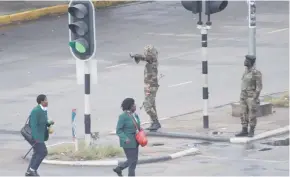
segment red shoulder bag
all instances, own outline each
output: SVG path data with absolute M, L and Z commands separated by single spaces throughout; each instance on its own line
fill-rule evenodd
M 137 131 L 137 132 L 135 137 L 137 142 L 143 147 L 147 145 L 148 141 L 148 140 L 145 133 L 143 129 L 139 129 L 137 123 L 135 119 L 132 115 L 129 115 L 129 117 L 131 117 Z

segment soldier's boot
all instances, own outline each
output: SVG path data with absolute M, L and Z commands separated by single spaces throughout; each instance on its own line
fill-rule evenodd
M 255 128 L 256 127 L 252 126 L 251 125 L 250 130 L 248 134 L 248 137 L 254 137 L 254 134 Z
M 244 137 L 248 136 L 248 128 L 247 127 L 243 127 L 241 132 L 236 134 L 235 136 L 238 137 Z
M 157 120 L 159 119 L 155 119 L 153 123 L 153 124 L 147 129 L 151 131 L 156 131 L 161 128 L 161 125 L 159 121 Z

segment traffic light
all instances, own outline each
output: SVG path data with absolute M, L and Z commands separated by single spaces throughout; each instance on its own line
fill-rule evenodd
M 220 12 L 226 8 L 228 4 L 228 1 L 226 0 L 222 1 L 206 1 L 206 5 L 205 3 L 206 7 L 205 14 L 208 15 Z
M 75 58 L 82 60 L 88 60 L 92 58 L 92 57 L 95 53 L 95 47 L 96 49 L 95 42 L 95 9 L 93 3 L 90 1 L 71 1 L 68 8 L 69 28 L 69 45 L 72 53 Z
M 227 7 L 228 3 L 228 1 L 227 0 L 221 1 L 214 1 L 206 0 L 205 3 L 205 14 L 208 15 L 212 14 L 217 13 L 223 10 Z M 196 14 L 202 12 L 202 1 L 181 1 L 182 5 L 186 10 L 190 11 L 194 14 Z
M 196 14 L 202 12 L 202 2 L 200 1 L 181 1 L 182 5 L 186 10 L 190 11 L 194 14 Z

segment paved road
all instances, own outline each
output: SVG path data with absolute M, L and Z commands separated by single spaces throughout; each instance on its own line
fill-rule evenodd
M 98 85 L 92 87 L 92 123 L 93 131 L 107 131 L 114 128 L 116 117 L 120 112 L 120 102 L 129 95 L 137 99 L 137 103 L 141 103 L 143 99 L 143 72 L 144 64 L 136 65 L 128 56 L 128 52 L 142 52 L 145 44 L 154 44 L 160 50 L 160 73 L 165 74 L 157 98 L 158 112 L 160 117 L 170 116 L 202 108 L 202 88 L 200 45 L 200 36 L 191 14 L 183 10 L 179 2 L 154 2 L 97 11 L 97 35 Z M 76 86 L 74 61 L 69 52 L 68 41 L 67 16 L 46 18 L 17 26 L 4 27 L 0 29 L 0 79 L 2 83 L 0 87 L 0 95 L 2 122 L 0 129 L 18 131 L 35 102 L 35 96 L 40 93 L 47 93 L 49 100 L 49 115 L 56 120 L 56 136 L 70 136 L 70 112 L 73 107 L 78 109 L 78 131 L 83 133 L 83 86 Z M 243 64 L 244 56 L 247 52 L 247 8 L 245 2 L 231 2 L 228 8 L 223 12 L 212 17 L 213 27 L 209 35 L 209 75 L 210 107 L 238 99 L 241 75 L 243 71 Z M 264 83 L 264 93 L 286 90 L 288 86 L 288 2 L 258 2 L 257 52 L 258 58 L 257 65 L 263 73 Z M 144 121 L 149 119 L 142 110 L 141 115 Z
M 190 156 L 162 163 L 141 165 L 137 167 L 137 175 L 144 176 L 221 176 L 225 175 L 232 176 L 289 176 L 289 146 L 281 146 L 275 147 L 258 144 L 250 145 L 246 146 L 242 145 L 233 145 L 217 143 L 218 144 L 196 144 L 197 142 L 191 141 L 190 145 L 186 142 L 180 144 L 184 146 L 195 145 L 201 150 L 201 154 L 196 156 Z M 47 165 L 43 164 L 39 170 L 39 174 L 47 176 L 111 176 L 116 175 L 111 171 L 112 167 L 72 167 Z M 27 167 L 27 162 L 18 158 L 24 153 L 16 150 L 15 149 L 14 154 L 19 156 L 8 157 L 9 152 L 11 152 L 11 146 L 10 149 L 6 149 L 1 148 L 0 152 L 2 157 L 0 161 L 1 167 L 1 174 L 5 175 L 18 176 L 23 174 Z M 258 151 L 266 147 L 271 147 L 272 149 L 268 151 Z M 127 176 L 127 170 L 123 172 Z M 14 162 L 13 166 L 10 162 Z

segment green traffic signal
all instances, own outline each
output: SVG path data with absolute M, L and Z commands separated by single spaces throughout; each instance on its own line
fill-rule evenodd
M 87 47 L 89 46 L 85 45 L 87 44 L 81 41 L 71 41 L 70 43 L 69 41 L 69 46 L 73 49 L 77 51 L 77 52 L 82 54 L 87 52 Z

